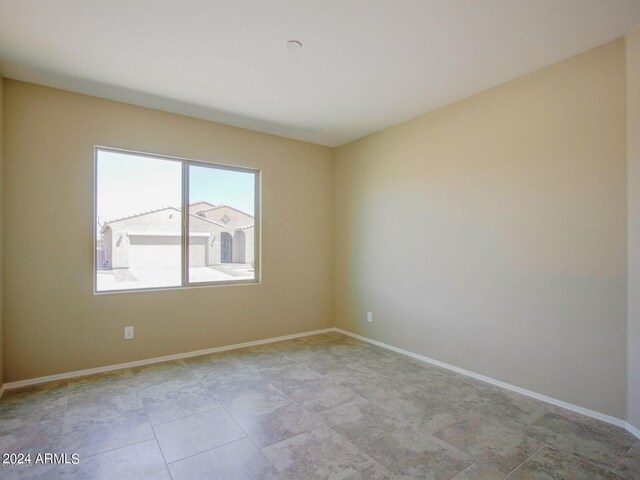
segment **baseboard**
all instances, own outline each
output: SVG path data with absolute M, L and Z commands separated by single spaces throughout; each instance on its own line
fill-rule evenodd
M 455 372 L 487 383 L 531 397 L 623 428 L 640 439 L 640 430 L 623 420 L 519 387 L 458 367 L 381 342 L 335 327 L 323 329 L 224 346 L 147 359 L 76 371 L 13 382 L 4 383 L 0 388 L 0 399 L 5 391 L 49 382 L 147 365 L 231 350 L 271 343 L 320 334 L 334 331 L 366 342 Z
M 628 431 L 639 439 L 640 439 L 640 430 L 629 423 L 627 421 L 626 426 L 626 430 Z
M 24 380 L 5 383 L 0 390 L 0 398 L 3 391 L 44 383 L 89 375 L 142 366 L 187 358 L 231 350 L 271 343 L 309 336 L 334 331 L 334 327 L 282 336 L 230 345 L 164 356 L 94 368 L 74 371 Z
M 444 368 L 469 377 L 530 397 L 557 406 L 588 416 L 607 423 L 624 428 L 640 439 L 640 430 L 632 426 L 624 420 L 563 401 L 504 382 L 458 367 L 418 354 L 381 342 L 338 328 L 334 328 L 335 331 L 383 348 Z

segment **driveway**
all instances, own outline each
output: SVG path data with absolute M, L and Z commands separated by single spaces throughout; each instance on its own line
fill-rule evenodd
M 181 268 L 137 268 L 119 271 L 98 271 L 97 280 L 97 291 L 139 289 L 150 288 L 173 287 L 181 285 Z M 253 279 L 253 272 L 246 269 L 232 271 L 225 265 L 226 270 L 233 274 L 226 273 L 211 267 L 194 267 L 189 270 L 191 282 L 210 282 L 249 279 Z

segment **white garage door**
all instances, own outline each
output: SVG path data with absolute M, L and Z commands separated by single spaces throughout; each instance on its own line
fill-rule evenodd
M 181 238 L 178 236 L 156 236 L 136 235 L 130 237 L 129 254 L 129 266 L 132 268 L 180 268 L 181 262 Z
M 205 267 L 205 254 L 208 237 L 195 236 L 191 236 L 189 243 L 189 267 Z
M 129 267 L 134 268 L 180 268 L 181 262 L 181 238 L 177 236 L 141 235 L 130 235 L 129 256 Z M 195 236 L 190 237 L 189 254 L 189 263 L 190 267 L 205 267 L 207 237 Z

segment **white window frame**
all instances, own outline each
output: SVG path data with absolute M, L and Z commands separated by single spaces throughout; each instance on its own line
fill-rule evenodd
M 169 290 L 192 288 L 214 287 L 261 284 L 261 182 L 262 171 L 259 169 L 185 158 L 96 145 L 94 149 L 93 219 L 93 287 L 94 295 Z M 98 270 L 97 259 L 98 222 L 97 213 L 98 169 L 98 155 L 100 151 L 112 152 L 140 156 L 167 161 L 179 162 L 182 166 L 182 197 L 181 214 L 182 218 L 181 241 L 181 285 L 171 286 L 108 290 L 97 290 L 97 283 Z M 254 279 L 246 279 L 204 282 L 190 282 L 189 277 L 189 216 L 189 166 L 194 166 L 253 174 L 255 179 L 254 188 Z

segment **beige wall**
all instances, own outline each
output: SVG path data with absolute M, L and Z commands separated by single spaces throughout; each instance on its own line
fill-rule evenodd
M 628 309 L 629 318 L 628 333 L 628 421 L 635 427 L 640 429 L 640 25 L 626 37 L 627 79 L 627 152 L 628 168 L 627 172 L 628 188 Z
M 465 100 L 338 148 L 335 155 L 335 280 L 336 326 L 528 389 L 624 419 L 626 411 L 626 241 L 625 72 L 624 43 L 621 39 Z M 373 323 L 366 323 L 366 311 L 373 311 Z
M 5 179 L 0 179 L 0 267 L 4 256 L 4 293 L 0 275 L 0 372 L 2 376 L 2 323 L 4 311 L 4 381 L 12 381 L 333 326 L 333 299 L 335 290 L 335 324 L 340 327 L 529 389 L 622 418 L 626 416 L 638 428 L 640 422 L 640 340 L 640 122 L 640 46 L 640 28 L 626 38 L 626 80 L 624 41 L 618 40 L 502 86 L 336 149 L 334 164 L 330 149 L 239 129 L 10 80 L 4 80 L 4 129 L 0 114 L 0 168 L 3 150 Z M 263 283 L 259 285 L 93 296 L 92 291 L 92 148 L 96 144 L 263 168 Z M 136 339 L 128 343 L 121 339 L 124 325 L 136 326 Z M 374 323 L 364 321 L 368 310 L 374 312 Z M 629 253 L 626 258 L 627 204 Z M 627 340 L 627 265 L 629 319 Z
M 7 79 L 4 92 L 5 122 L 5 280 L 5 322 L 5 381 L 11 381 L 324 328 L 332 325 L 332 264 L 333 166 L 331 149 L 175 115 L 38 86 Z M 263 284 L 257 285 L 187 289 L 158 292 L 93 295 L 92 256 L 93 148 L 95 144 L 227 163 L 262 169 Z M 136 339 L 125 342 L 122 338 L 124 325 L 135 325 Z

